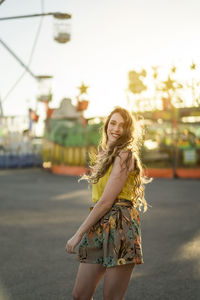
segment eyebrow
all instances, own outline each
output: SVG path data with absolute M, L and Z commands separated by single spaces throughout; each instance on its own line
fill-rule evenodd
M 111 121 L 118 122 L 114 119 L 111 119 L 110 122 L 113 122 Z M 119 124 L 124 124 L 126 122 L 122 121 L 124 122 L 120 122 Z

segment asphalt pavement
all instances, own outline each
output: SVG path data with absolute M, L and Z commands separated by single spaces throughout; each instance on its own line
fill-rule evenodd
M 78 265 L 75 255 L 65 253 L 65 245 L 68 238 L 72 236 L 75 231 L 87 215 L 91 204 L 91 193 L 85 182 L 78 183 L 76 177 L 54 175 L 42 169 L 17 169 L 13 170 L 0 170 L 0 300 L 70 300 Z M 144 215 L 141 211 L 144 264 L 135 266 L 125 300 L 200 300 L 200 181 L 192 179 L 155 179 L 146 188 L 146 198 L 151 207 Z M 94 300 L 102 300 L 103 279 L 95 293 Z

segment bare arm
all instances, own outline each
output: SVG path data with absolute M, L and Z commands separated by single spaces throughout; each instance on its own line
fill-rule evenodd
M 127 156 L 126 152 L 120 153 L 120 157 L 116 157 L 113 166 L 112 171 L 106 185 L 102 196 L 95 206 L 91 212 L 79 228 L 73 237 L 68 242 L 66 246 L 66 251 L 71 253 L 75 253 L 74 250 L 75 246 L 79 243 L 83 236 L 93 225 L 97 223 L 100 218 L 105 215 L 105 214 L 112 206 L 115 200 L 123 188 L 125 184 L 128 177 L 130 171 L 125 168 L 124 162 Z M 131 171 L 133 170 L 131 167 Z

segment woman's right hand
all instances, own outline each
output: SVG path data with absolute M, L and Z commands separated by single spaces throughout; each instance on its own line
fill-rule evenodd
M 82 236 L 81 236 L 76 233 L 73 237 L 68 240 L 65 248 L 66 251 L 71 254 L 76 254 L 75 249 L 75 248 L 80 242 L 82 238 Z

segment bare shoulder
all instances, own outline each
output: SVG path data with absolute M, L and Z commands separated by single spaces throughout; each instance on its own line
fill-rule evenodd
M 122 150 L 119 154 L 119 156 L 123 162 L 124 161 L 128 158 L 127 157 L 131 155 L 131 151 L 127 150 Z
M 134 156 L 132 152 L 128 150 L 122 150 L 115 159 L 114 164 L 115 165 L 119 168 L 117 169 L 123 169 L 125 168 L 129 173 L 133 171 L 134 169 L 135 161 Z

